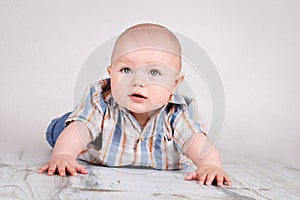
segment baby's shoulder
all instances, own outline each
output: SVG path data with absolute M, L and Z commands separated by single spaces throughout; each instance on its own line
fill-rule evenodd
M 176 105 L 183 105 L 179 107 L 183 107 L 183 108 L 190 105 L 190 104 L 194 102 L 194 98 L 184 94 L 179 91 L 176 91 L 171 97 L 169 102 Z
M 88 89 L 96 92 L 99 92 L 104 93 L 102 92 L 110 91 L 110 79 L 108 78 L 106 79 L 102 79 L 96 82 L 91 83 L 88 88 L 90 88 Z
M 100 104 L 102 108 L 103 107 L 111 101 L 112 96 L 111 94 L 110 79 L 103 79 L 89 85 L 88 90 L 88 95 L 92 102 L 96 104 Z

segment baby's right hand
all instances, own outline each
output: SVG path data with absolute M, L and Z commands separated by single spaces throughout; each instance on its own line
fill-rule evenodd
M 50 176 L 51 176 L 56 172 L 58 172 L 58 175 L 61 176 L 66 176 L 67 171 L 71 176 L 77 176 L 77 173 L 86 174 L 88 174 L 88 171 L 81 165 L 71 156 L 67 155 L 54 155 L 56 156 L 52 156 L 51 160 L 44 166 L 38 169 L 38 173 L 48 172 L 46 173 Z

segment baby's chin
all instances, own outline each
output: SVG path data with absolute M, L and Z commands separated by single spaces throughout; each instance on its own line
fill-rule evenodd
M 131 113 L 144 114 L 149 113 L 147 114 L 151 115 L 162 107 L 162 106 L 158 107 L 149 109 L 143 109 L 131 108 L 127 108 Z
M 134 102 L 127 98 L 115 98 L 116 103 L 121 107 L 127 109 L 130 113 L 145 114 L 149 113 L 149 116 L 156 112 L 156 111 L 161 109 L 167 102 L 164 101 L 156 102 L 155 103 L 148 100 L 147 100 L 144 102 L 139 102 L 141 103 Z
M 150 117 L 153 113 L 157 112 L 160 108 L 162 108 L 163 105 L 154 105 L 156 106 L 146 107 L 146 108 L 142 106 L 141 107 L 137 106 L 125 106 L 126 109 L 130 111 L 130 113 L 141 114 L 149 114 Z

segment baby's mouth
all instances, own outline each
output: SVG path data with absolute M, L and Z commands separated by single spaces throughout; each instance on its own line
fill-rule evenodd
M 145 99 L 148 98 L 142 95 L 137 93 L 133 93 L 132 95 L 129 96 L 140 98 Z

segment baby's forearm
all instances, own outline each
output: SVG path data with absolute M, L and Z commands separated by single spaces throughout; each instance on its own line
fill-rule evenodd
M 72 158 L 77 158 L 78 155 L 85 149 L 87 145 L 91 140 L 91 136 L 89 130 L 82 122 L 77 121 L 69 124 L 63 131 L 58 138 L 53 149 L 52 156 L 51 154 L 51 159 L 55 157 L 55 156 L 64 155 L 68 155 L 74 157 Z
M 184 151 L 185 155 L 187 155 L 197 167 L 200 167 L 206 164 L 210 164 L 222 167 L 222 163 L 219 154 L 217 150 L 205 135 L 201 133 L 198 133 L 193 136 L 185 143 L 184 147 Z

